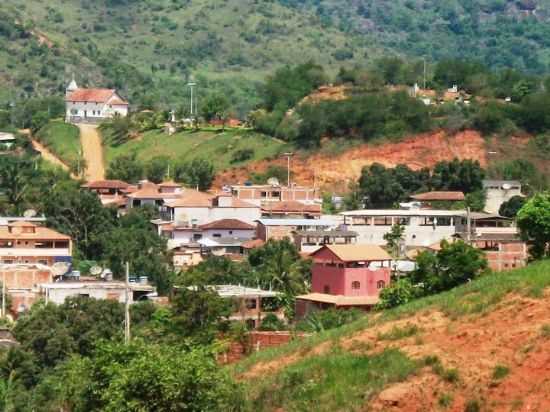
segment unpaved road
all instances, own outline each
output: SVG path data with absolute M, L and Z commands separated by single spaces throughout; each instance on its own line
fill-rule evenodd
M 55 155 L 51 152 L 42 144 L 36 140 L 31 139 L 32 146 L 36 151 L 40 152 L 42 158 L 47 161 L 57 166 L 61 167 L 64 171 L 69 171 L 69 167 Z M 71 177 L 75 179 L 79 179 L 75 174 L 71 173 Z
M 103 180 L 105 177 L 105 172 L 103 160 L 103 155 L 102 140 L 96 125 L 83 124 L 79 124 L 81 144 L 84 158 L 86 165 L 85 180 L 89 182 L 92 181 Z

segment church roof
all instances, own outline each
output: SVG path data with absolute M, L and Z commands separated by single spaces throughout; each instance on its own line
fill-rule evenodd
M 90 102 L 107 103 L 123 105 L 128 104 L 128 103 L 121 99 L 118 95 L 114 89 L 105 89 L 99 88 L 83 89 L 79 88 L 69 93 L 66 99 L 67 101 L 86 102 Z

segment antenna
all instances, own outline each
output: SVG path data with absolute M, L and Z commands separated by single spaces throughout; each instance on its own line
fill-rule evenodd
M 279 186 L 279 180 L 275 177 L 271 177 L 267 180 L 267 184 L 271 185 L 272 186 Z
M 95 276 L 96 276 L 100 275 L 103 271 L 102 267 L 96 265 L 90 268 L 90 273 Z
M 70 266 L 67 262 L 57 262 L 52 265 L 51 270 L 54 276 L 62 276 L 66 274 L 69 270 Z
M 23 214 L 24 217 L 27 218 L 32 218 L 36 216 L 37 214 L 36 210 L 32 209 L 27 209 Z

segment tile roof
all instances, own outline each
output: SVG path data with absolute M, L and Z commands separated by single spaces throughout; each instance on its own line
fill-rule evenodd
M 254 239 L 244 242 L 241 246 L 242 248 L 247 249 L 253 249 L 261 247 L 266 243 L 261 239 Z
M 200 226 L 200 228 L 204 230 L 211 229 L 219 229 L 221 230 L 226 229 L 249 230 L 254 230 L 255 226 L 249 224 L 244 222 L 237 219 L 222 219 L 220 220 L 214 221 Z
M 218 195 L 214 197 L 213 205 L 216 207 L 237 208 L 258 208 L 258 206 L 254 204 L 244 201 L 238 198 L 234 197 L 230 195 Z M 230 197 L 231 199 L 231 204 L 226 206 L 223 205 L 219 205 L 219 198 L 221 198 L 222 197 Z
M 463 201 L 465 198 L 464 193 L 459 191 L 433 191 L 412 195 L 410 197 L 415 200 L 434 201 Z
M 212 207 L 212 200 L 213 196 L 210 194 L 192 189 L 185 188 L 182 193 L 177 194 L 177 198 L 170 200 L 166 202 L 167 206 L 174 208 L 183 207 Z
M 321 205 L 315 204 L 306 204 L 296 201 L 281 201 L 279 202 L 270 202 L 262 206 L 262 211 L 267 212 L 291 212 L 312 213 L 321 214 Z
M 386 260 L 390 260 L 392 259 L 388 253 L 381 247 L 377 245 L 365 244 L 349 244 L 345 245 L 326 245 L 317 251 L 311 254 L 314 258 L 321 250 L 328 249 L 343 261 L 347 262 L 360 261 Z
M 182 187 L 182 185 L 173 181 L 174 180 L 169 180 L 167 181 L 162 182 L 157 186 L 161 187 L 165 187 L 169 188 L 176 187 Z
M 306 300 L 315 302 L 326 303 L 332 304 L 336 306 L 366 306 L 375 305 L 379 302 L 379 298 L 376 296 L 352 296 L 334 295 L 319 293 L 311 293 L 309 294 L 296 296 L 296 299 L 302 300 Z
M 71 240 L 70 236 L 65 235 L 49 228 L 36 225 L 29 222 L 19 221 L 6 225 L 0 226 L 0 239 L 5 240 L 21 239 L 24 240 Z M 33 228 L 33 232 L 23 232 L 19 230 L 13 230 L 13 228 Z
M 129 198 L 136 199 L 173 199 L 177 198 L 182 195 L 178 193 L 161 193 L 158 185 L 151 182 L 143 182 L 138 190 L 127 195 Z
M 98 181 L 92 181 L 81 186 L 89 189 L 127 189 L 130 185 L 124 181 L 118 180 L 100 180 Z
M 116 95 L 116 91 L 113 89 L 95 88 L 83 89 L 79 88 L 69 94 L 66 98 L 67 101 L 86 102 L 97 102 L 104 103 L 108 102 L 112 98 L 114 99 L 110 102 L 113 104 L 128 104 L 125 102 Z

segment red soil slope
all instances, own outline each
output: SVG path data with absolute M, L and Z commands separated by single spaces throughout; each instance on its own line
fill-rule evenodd
M 363 167 L 378 162 L 391 167 L 403 163 L 414 169 L 434 166 L 437 162 L 454 158 L 478 160 L 485 168 L 489 160 L 489 149 L 491 145 L 477 131 L 464 131 L 451 136 L 442 131 L 408 137 L 398 143 L 370 144 L 363 144 L 336 155 L 324 154 L 320 152 L 307 157 L 298 155 L 292 160 L 292 171 L 294 175 L 294 181 L 300 184 L 316 185 L 326 188 L 345 191 L 347 183 L 358 178 Z M 286 168 L 286 160 L 282 158 L 271 161 L 264 160 L 250 164 L 245 167 L 226 171 L 217 176 L 216 186 L 237 182 L 245 182 L 249 177 L 251 172 L 262 172 L 271 164 L 277 164 Z

